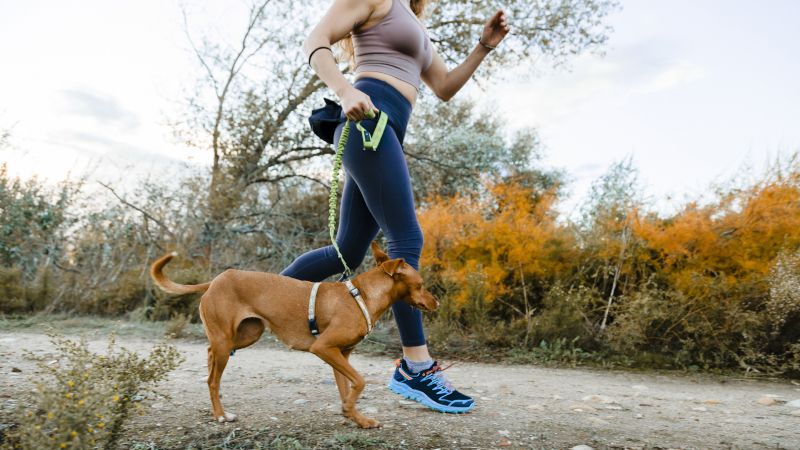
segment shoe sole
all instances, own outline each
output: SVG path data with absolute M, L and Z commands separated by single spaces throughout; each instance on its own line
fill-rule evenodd
M 388 385 L 389 389 L 398 394 L 410 400 L 416 401 L 430 408 L 440 412 L 458 414 L 468 412 L 474 408 L 474 403 L 466 407 L 458 407 L 442 405 L 430 399 L 428 396 L 421 392 L 415 390 L 404 384 L 392 379 Z

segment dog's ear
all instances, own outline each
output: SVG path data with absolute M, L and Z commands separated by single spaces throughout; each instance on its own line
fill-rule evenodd
M 405 263 L 403 258 L 395 259 L 383 262 L 380 266 L 382 267 L 385 272 L 391 276 L 398 272 L 398 271 Z
M 380 265 L 384 262 L 389 260 L 388 255 L 382 251 L 374 239 L 371 243 L 371 248 L 373 252 L 373 255 L 377 264 Z

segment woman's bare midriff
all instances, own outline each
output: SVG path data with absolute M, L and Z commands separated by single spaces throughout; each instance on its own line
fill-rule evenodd
M 371 71 L 366 71 L 360 72 L 354 78 L 357 79 L 366 77 L 379 79 L 388 83 L 402 94 L 411 103 L 412 107 L 414 106 L 417 94 L 416 90 L 413 85 L 387 74 Z

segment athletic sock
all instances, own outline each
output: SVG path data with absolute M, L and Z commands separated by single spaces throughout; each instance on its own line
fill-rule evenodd
M 402 357 L 411 371 L 415 374 L 419 373 L 432 367 L 435 362 L 431 359 L 420 361 L 412 361 L 405 357 Z

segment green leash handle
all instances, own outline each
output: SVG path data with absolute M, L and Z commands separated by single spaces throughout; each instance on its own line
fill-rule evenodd
M 347 119 L 339 139 L 335 155 L 330 186 L 329 203 L 329 210 L 328 225 L 330 238 L 337 255 L 344 267 L 346 276 L 348 277 L 353 273 L 345 261 L 335 240 L 337 195 L 338 191 L 339 177 L 339 172 L 341 167 L 343 152 L 349 137 L 351 119 Z M 362 126 L 360 120 L 356 122 L 356 128 L 361 132 L 363 145 L 362 151 L 368 149 L 376 152 L 388 121 L 388 114 L 379 110 L 378 112 L 379 116 L 377 126 L 372 134 Z M 369 119 L 375 118 L 375 112 L 370 110 L 366 114 Z
M 364 145 L 363 150 L 369 149 L 375 151 L 376 151 L 388 121 L 388 114 L 379 111 L 379 118 L 373 135 L 361 125 L 360 121 L 356 122 L 356 128 L 362 133 L 362 141 Z M 375 118 L 375 113 L 372 111 L 368 111 L 367 115 L 369 119 Z

